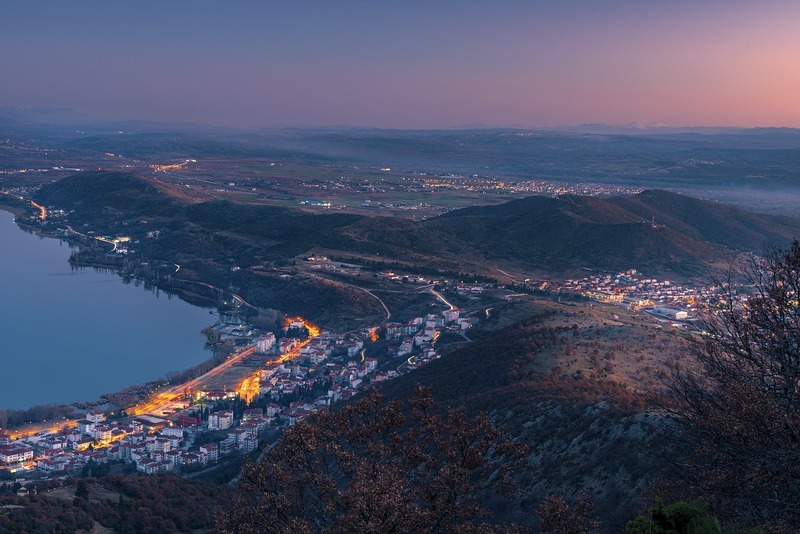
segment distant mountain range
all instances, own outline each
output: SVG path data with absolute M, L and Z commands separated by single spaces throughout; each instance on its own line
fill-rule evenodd
M 187 158 L 216 159 L 237 164 L 243 160 L 265 159 L 306 168 L 322 165 L 339 168 L 345 176 L 349 168 L 368 173 L 388 167 L 405 176 L 460 176 L 478 180 L 541 181 L 593 184 L 640 189 L 663 189 L 725 201 L 760 211 L 793 215 L 800 197 L 800 185 L 797 179 L 800 168 L 800 129 L 783 128 L 676 128 L 646 124 L 613 126 L 593 124 L 545 129 L 489 128 L 476 124 L 460 130 L 395 130 L 344 126 L 325 128 L 273 128 L 250 131 L 196 124 L 175 124 L 140 121 L 105 121 L 59 109 L 0 108 L 0 139 L 22 140 L 23 144 L 62 150 L 74 161 L 96 161 L 111 152 L 133 161 L 152 162 Z
M 436 130 L 401 130 L 372 126 L 344 124 L 323 124 L 304 126 L 271 126 L 256 129 L 263 132 L 281 130 L 314 131 L 374 131 L 381 132 L 404 131 L 436 131 L 449 132 L 491 130 L 500 131 L 555 131 L 564 132 L 632 135 L 654 133 L 703 133 L 708 134 L 733 133 L 751 130 L 792 130 L 792 128 L 748 128 L 733 126 L 675 126 L 653 121 L 635 121 L 621 124 L 597 123 L 588 123 L 552 126 L 531 126 L 519 123 L 511 124 L 490 124 L 478 122 L 459 124 L 455 126 Z M 150 127 L 160 131 L 170 130 L 181 131 L 187 127 L 215 128 L 228 131 L 249 132 L 254 130 L 229 127 L 212 124 L 202 124 L 190 122 L 164 122 L 145 119 L 124 118 L 114 119 L 104 118 L 70 108 L 50 106 L 0 106 L 0 116 L 28 123 L 37 123 L 41 125 L 71 125 L 75 126 L 96 124 L 119 125 L 136 125 L 140 127 Z

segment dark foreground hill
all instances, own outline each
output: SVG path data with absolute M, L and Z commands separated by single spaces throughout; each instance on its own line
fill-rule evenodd
M 518 492 L 512 503 L 497 503 L 496 516 L 528 526 L 536 525 L 537 505 L 550 493 L 569 497 L 585 492 L 596 507 L 605 532 L 621 532 L 625 524 L 651 496 L 649 485 L 668 476 L 669 466 L 664 463 L 663 420 L 648 411 L 645 391 L 656 389 L 655 377 L 681 358 L 686 348 L 681 338 L 644 325 L 620 323 L 585 309 L 565 307 L 541 301 L 530 318 L 493 331 L 483 331 L 480 338 L 420 369 L 380 386 L 380 390 L 390 399 L 408 399 L 418 384 L 431 388 L 439 410 L 454 406 L 472 413 L 486 412 L 504 433 L 524 443 L 530 449 L 526 466 L 515 475 Z M 625 375 L 626 366 L 635 374 Z
M 656 372 L 686 348 L 683 339 L 642 322 L 616 319 L 613 313 L 543 301 L 501 305 L 497 315 L 469 333 L 478 339 L 451 351 L 421 369 L 377 386 L 382 398 L 363 393 L 350 402 L 333 405 L 333 415 L 323 413 L 286 431 L 278 445 L 262 456 L 258 467 L 245 467 L 232 505 L 227 506 L 223 532 L 282 532 L 287 524 L 360 525 L 350 528 L 360 532 L 404 531 L 385 527 L 402 521 L 412 531 L 453 532 L 508 532 L 509 522 L 523 526 L 523 532 L 596 532 L 588 529 L 537 529 L 540 502 L 553 493 L 571 499 L 581 493 L 595 506 L 605 532 L 622 532 L 626 522 L 636 516 L 643 503 L 652 502 L 649 485 L 664 476 L 668 467 L 657 455 L 664 443 L 658 430 L 668 427 L 662 418 L 642 411 L 648 407 L 641 389 L 648 380 L 622 380 L 627 371 L 615 369 L 633 361 Z M 510 308 L 519 305 L 516 311 L 530 313 L 527 319 L 505 326 Z M 418 522 L 440 514 L 446 528 L 426 528 Z M 473 499 L 487 514 L 471 514 L 463 507 Z M 498 528 L 469 529 L 485 520 Z M 271 518 L 282 528 L 259 528 Z M 418 385 L 432 394 L 420 397 Z M 308 531 L 328 531 L 322 526 Z

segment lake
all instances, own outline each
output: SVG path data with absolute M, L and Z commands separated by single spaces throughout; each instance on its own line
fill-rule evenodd
M 94 400 L 103 394 L 164 377 L 167 372 L 186 369 L 207 359 L 211 355 L 204 349 L 205 339 L 200 330 L 217 319 L 205 309 L 191 305 L 162 292 L 158 295 L 133 284 L 125 284 L 117 274 L 84 268 L 74 270 L 68 262 L 70 248 L 67 243 L 25 232 L 15 225 L 12 213 L 0 210 L 0 408 L 19 409 L 39 404 L 64 403 Z

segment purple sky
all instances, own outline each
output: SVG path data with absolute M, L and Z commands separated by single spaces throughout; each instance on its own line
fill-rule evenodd
M 643 120 L 671 125 L 800 126 L 800 3 L 795 0 L 762 0 L 758 2 L 704 0 L 414 1 L 269 1 L 141 0 L 124 2 L 85 0 L 8 0 L 0 17 L 0 106 L 63 106 L 102 117 L 194 122 L 249 127 L 274 126 L 312 126 L 342 124 L 396 128 L 448 128 L 475 123 L 537 127 L 590 123 L 622 124 Z

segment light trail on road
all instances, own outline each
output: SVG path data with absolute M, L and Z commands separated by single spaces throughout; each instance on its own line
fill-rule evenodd
M 30 203 L 33 207 L 37 208 L 40 212 L 39 218 L 43 221 L 47 218 L 47 211 L 45 207 L 31 200 Z
M 187 391 L 198 389 L 207 381 L 218 376 L 231 367 L 239 363 L 245 358 L 255 352 L 255 346 L 249 346 L 199 377 L 190 380 L 186 382 L 172 387 L 164 391 L 156 393 L 149 400 L 142 404 L 138 404 L 127 409 L 127 413 L 134 415 L 153 414 L 151 415 L 162 416 L 165 408 L 173 401 L 185 395 Z
M 287 326 L 293 322 L 301 322 L 309 333 L 308 338 L 302 341 L 292 350 L 280 356 L 277 360 L 282 363 L 293 360 L 299 356 L 301 349 L 310 343 L 312 339 L 318 337 L 321 333 L 321 329 L 317 326 L 307 321 L 300 317 L 287 318 L 285 322 Z M 254 398 L 260 394 L 260 378 L 261 370 L 259 369 L 252 374 L 241 381 L 236 388 L 237 394 L 249 404 Z
M 430 292 L 432 293 L 440 300 L 452 310 L 456 308 L 453 304 L 448 301 L 443 295 L 434 289 L 430 287 Z

